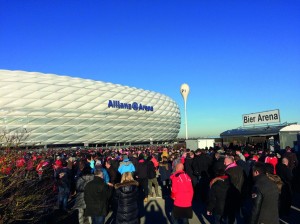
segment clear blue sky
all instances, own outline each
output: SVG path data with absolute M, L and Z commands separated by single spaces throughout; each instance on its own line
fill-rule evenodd
M 188 124 L 189 137 L 197 137 L 218 136 L 221 132 L 242 126 L 242 114 L 279 109 L 282 122 L 300 122 L 300 1 L 284 0 L 227 0 L 199 0 L 195 1 L 171 0 L 80 0 L 0 0 L 0 69 L 32 71 L 85 78 L 130 86 L 158 92 L 169 96 L 178 103 L 182 116 L 182 127 L 178 137 L 185 137 L 184 118 L 184 103 L 179 91 L 181 84 L 186 82 L 190 87 L 190 93 L 187 104 Z

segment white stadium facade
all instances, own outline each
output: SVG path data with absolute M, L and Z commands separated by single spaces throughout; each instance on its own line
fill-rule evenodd
M 33 72 L 0 70 L 0 129 L 2 133 L 12 136 L 25 130 L 28 135 L 23 144 L 30 145 L 67 145 L 82 144 L 86 145 L 95 144 L 117 144 L 149 142 L 163 142 L 175 139 L 179 132 L 181 119 L 179 107 L 176 102 L 167 96 L 156 92 L 104 82 L 58 75 Z M 1 137 L 2 145 L 5 138 Z

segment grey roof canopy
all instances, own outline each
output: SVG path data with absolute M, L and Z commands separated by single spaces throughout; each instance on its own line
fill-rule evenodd
M 284 124 L 269 126 L 271 125 L 264 126 L 260 126 L 248 128 L 241 128 L 233 129 L 222 132 L 220 135 L 222 138 L 227 137 L 232 137 L 237 136 L 241 137 L 260 136 L 266 136 L 275 135 L 279 134 L 280 129 L 281 129 L 291 124 L 292 123 L 284 123 Z

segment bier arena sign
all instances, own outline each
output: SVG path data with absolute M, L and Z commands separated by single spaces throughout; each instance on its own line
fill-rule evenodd
M 256 125 L 272 123 L 280 123 L 280 117 L 279 110 L 277 109 L 275 110 L 273 110 L 261 112 L 256 113 L 246 114 L 242 116 L 243 120 L 243 124 L 244 126 L 249 125 Z

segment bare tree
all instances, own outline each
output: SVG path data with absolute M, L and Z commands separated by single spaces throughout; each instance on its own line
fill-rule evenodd
M 53 191 L 53 180 L 50 169 L 49 175 L 46 175 L 41 182 L 37 178 L 31 179 L 25 179 L 24 177 L 26 166 L 20 167 L 16 167 L 16 160 L 24 155 L 22 151 L 20 155 L 18 147 L 24 144 L 29 135 L 26 129 L 24 129 L 11 132 L 4 130 L 0 133 L 0 141 L 5 148 L 10 150 L 6 150 L 0 151 L 0 224 L 20 223 L 38 223 L 43 217 L 47 215 L 47 209 L 53 208 L 55 201 L 55 195 Z
M 18 128 L 18 129 L 11 131 L 13 130 L 2 129 L 0 132 L 0 142 L 3 146 L 7 148 L 11 148 L 12 147 L 17 148 L 22 145 L 24 145 L 30 134 L 28 130 L 25 128 Z

